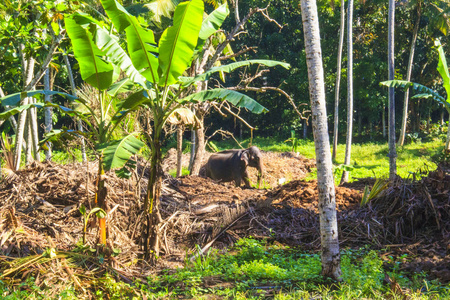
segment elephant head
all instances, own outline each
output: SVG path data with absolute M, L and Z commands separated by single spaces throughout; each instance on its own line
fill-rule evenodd
M 245 169 L 248 165 L 249 166 L 256 168 L 258 171 L 257 179 L 258 187 L 259 189 L 260 187 L 263 175 L 263 167 L 262 156 L 260 151 L 256 146 L 252 146 L 245 150 L 244 150 L 241 156 L 241 161 L 243 165 L 242 165 Z

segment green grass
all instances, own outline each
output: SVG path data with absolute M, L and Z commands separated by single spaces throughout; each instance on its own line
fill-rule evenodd
M 408 178 L 413 176 L 420 177 L 420 173 L 425 170 L 433 170 L 437 167 L 433 159 L 442 152 L 444 145 L 439 139 L 434 141 L 411 143 L 401 147 L 397 147 L 397 174 L 403 178 Z M 371 143 L 363 144 L 352 144 L 351 165 L 354 169 L 350 173 L 349 180 L 353 181 L 357 178 L 363 178 L 372 177 L 381 178 L 389 176 L 389 159 L 387 155 L 389 151 L 387 143 L 383 144 Z M 264 151 L 284 152 L 289 152 L 292 148 L 291 144 L 278 140 L 267 138 L 255 138 L 252 143 Z M 345 144 L 338 144 L 337 155 L 333 170 L 336 184 L 339 183 L 342 171 L 337 168 L 344 163 L 345 148 Z M 298 152 L 302 155 L 308 158 L 315 158 L 315 151 L 314 142 L 310 140 L 299 140 Z M 235 142 L 228 140 L 224 142 L 217 142 L 216 144 L 220 150 L 238 147 Z M 306 180 L 317 179 L 317 171 L 314 169 L 306 178 Z M 244 146 L 248 146 L 250 140 L 245 140 L 240 143 Z
M 114 276 L 106 274 L 101 278 L 95 280 L 95 289 L 82 291 L 74 289 L 70 283 L 66 283 L 66 289 L 55 293 L 50 286 L 39 287 L 35 285 L 34 278 L 29 277 L 19 285 L 10 286 L 0 281 L 0 294 L 3 299 L 74 299 L 89 294 L 96 299 L 190 299 L 263 299 L 268 298 L 281 299 L 402 299 L 401 295 L 394 294 L 389 285 L 384 282 L 385 274 L 396 281 L 411 299 L 450 299 L 450 285 L 428 280 L 426 273 L 406 273 L 400 270 L 401 263 L 409 259 L 407 254 L 395 258 L 385 255 L 387 264 L 380 258 L 387 250 L 374 251 L 366 247 L 356 250 L 342 249 L 341 256 L 342 282 L 334 282 L 321 277 L 321 260 L 319 254 L 279 245 L 273 245 L 249 237 L 238 241 L 235 246 L 227 250 L 211 250 L 206 255 L 198 257 L 191 262 L 187 257 L 184 268 L 173 270 L 164 270 L 157 275 L 148 276 L 146 280 L 127 284 L 116 280 Z

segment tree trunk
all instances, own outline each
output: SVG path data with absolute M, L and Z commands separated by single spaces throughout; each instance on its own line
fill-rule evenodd
M 72 71 L 70 63 L 67 54 L 66 54 L 64 55 L 63 55 L 66 66 L 68 71 L 68 75 L 71 86 L 72 91 L 72 95 L 77 96 L 76 90 L 76 86 L 74 80 Z M 85 162 L 87 161 L 85 146 L 85 142 L 83 138 L 81 138 L 81 145 L 82 161 Z M 81 120 L 78 118 L 76 119 L 78 130 L 83 133 L 83 128 Z
M 205 143 L 204 120 L 204 114 L 203 110 L 199 109 L 196 110 L 196 115 L 199 122 L 198 128 L 195 131 L 196 142 L 195 145 L 195 154 L 191 170 L 190 175 L 198 175 L 203 162 L 203 159 L 205 151 Z
M 347 23 L 348 21 L 347 32 L 347 47 L 348 51 L 347 72 L 347 126 L 346 147 L 345 154 L 344 165 L 350 165 L 351 155 L 352 136 L 353 124 L 353 42 L 352 35 L 353 29 L 352 25 L 353 19 L 353 0 L 348 0 L 348 16 Z M 349 178 L 349 172 L 344 169 L 341 179 L 340 184 L 348 182 Z
M 385 112 L 386 108 L 384 103 L 383 102 L 382 111 L 382 130 L 383 138 L 387 137 L 386 136 L 386 110 Z
M 333 140 L 333 144 L 332 161 L 336 160 L 337 147 L 338 141 L 338 136 L 339 114 L 340 85 L 341 75 L 341 71 L 342 57 L 344 37 L 345 21 L 345 4 L 342 0 L 340 10 L 341 14 L 340 19 L 340 33 L 338 53 L 337 60 L 336 83 L 335 90 L 335 96 L 334 119 L 334 125 Z
M 49 133 L 53 128 L 52 123 L 52 116 L 53 112 L 51 107 L 46 107 L 44 112 L 45 116 L 45 133 Z M 47 70 L 44 76 L 44 89 L 46 90 L 50 90 L 50 69 L 47 69 Z M 51 142 L 47 142 L 47 148 L 45 151 L 45 156 L 47 161 L 51 161 L 52 151 L 51 146 L 52 148 Z M 51 96 L 52 95 L 45 95 L 45 100 L 46 102 L 50 102 L 52 101 Z
M 27 124 L 27 111 L 23 111 L 19 113 L 17 128 L 15 152 L 14 164 L 15 172 L 20 168 L 22 149 L 24 138 L 25 128 Z M 26 59 L 24 51 L 25 47 L 22 43 L 19 46 L 19 50 L 22 60 L 22 65 L 24 69 L 23 72 L 24 85 L 27 85 L 31 80 L 33 72 L 30 72 L 29 65 L 30 67 L 28 60 Z M 29 99 L 30 98 L 26 97 L 20 100 L 20 106 L 25 105 L 29 103 Z
M 182 174 L 182 152 L 183 132 L 183 125 L 179 124 L 181 125 L 177 125 L 177 166 L 176 177 L 180 177 Z
M 395 130 L 395 92 L 392 86 L 389 90 L 389 156 L 389 168 L 390 180 L 394 180 L 396 176 L 396 159 L 397 155 L 396 153 Z M 394 66 L 394 36 L 395 14 L 395 0 L 389 0 L 388 27 L 388 58 L 389 80 L 394 80 L 395 71 Z
M 316 154 L 319 198 L 319 205 L 320 225 L 322 252 L 322 275 L 329 277 L 339 281 L 341 276 L 340 261 L 335 196 L 335 189 L 332 171 L 332 164 L 328 132 L 323 69 L 320 42 L 320 37 L 316 1 L 302 0 L 301 5 L 303 25 L 305 41 L 305 49 L 307 62 L 312 115 L 312 120 Z
M 409 57 L 407 70 L 406 81 L 411 81 L 411 76 L 413 65 L 414 55 L 419 26 L 420 22 L 421 14 L 421 4 L 420 0 L 417 4 L 417 17 L 413 33 Z M 398 146 L 403 146 L 405 138 L 407 122 L 408 115 L 409 95 L 409 86 L 404 95 L 403 115 L 402 118 L 402 125 L 398 142 Z

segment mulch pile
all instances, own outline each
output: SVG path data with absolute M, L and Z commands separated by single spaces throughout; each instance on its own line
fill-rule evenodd
M 314 161 L 296 155 L 264 152 L 265 180 L 273 188 L 266 190 L 236 188 L 232 183 L 217 183 L 210 179 L 197 176 L 187 176 L 176 179 L 169 176 L 165 177 L 160 209 L 165 222 L 162 230 L 163 240 L 163 252 L 158 264 L 160 268 L 182 266 L 186 252 L 194 249 L 196 244 L 203 245 L 217 237 L 214 247 L 224 247 L 242 237 L 251 235 L 309 249 L 316 249 L 320 247 L 319 223 L 317 207 L 318 194 L 316 181 L 305 182 L 301 179 L 314 167 Z M 423 179 L 414 182 L 399 180 L 386 189 L 381 196 L 362 208 L 359 205 L 362 195 L 361 182 L 341 187 L 336 187 L 337 214 L 341 247 L 360 247 L 368 244 L 376 247 L 385 247 L 420 254 L 429 259 L 404 266 L 410 270 L 427 270 L 444 281 L 450 273 L 447 269 L 437 268 L 444 263 L 449 266 L 450 260 L 446 252 L 450 235 L 450 181 L 449 168 L 443 165 Z M 96 163 L 60 165 L 46 162 L 33 164 L 0 182 L 0 254 L 11 257 L 21 257 L 42 252 L 49 247 L 66 250 L 72 250 L 83 235 L 83 217 L 79 211 L 81 204 L 89 209 L 95 193 Z M 110 247 L 122 249 L 114 262 L 133 277 L 148 274 L 135 264 L 142 255 L 140 244 L 142 200 L 146 189 L 144 163 L 140 161 L 136 174 L 129 180 L 117 178 L 113 172 L 108 174 L 108 199 L 110 212 L 108 218 Z M 97 235 L 96 223 L 89 222 L 87 240 L 94 248 Z M 173 160 L 164 164 L 165 172 L 173 168 Z M 252 181 L 256 183 L 256 170 L 251 170 Z

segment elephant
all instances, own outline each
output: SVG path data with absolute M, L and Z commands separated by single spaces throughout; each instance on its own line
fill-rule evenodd
M 247 170 L 246 171 L 247 165 L 258 169 L 258 188 L 260 188 L 261 181 L 263 173 L 263 165 L 261 152 L 256 146 L 252 146 L 247 149 L 234 149 L 226 150 L 212 154 L 209 159 L 206 165 L 206 176 L 222 182 L 230 182 L 234 180 L 237 187 L 241 187 L 241 180 L 245 182 L 245 187 L 250 188 L 250 182 Z

